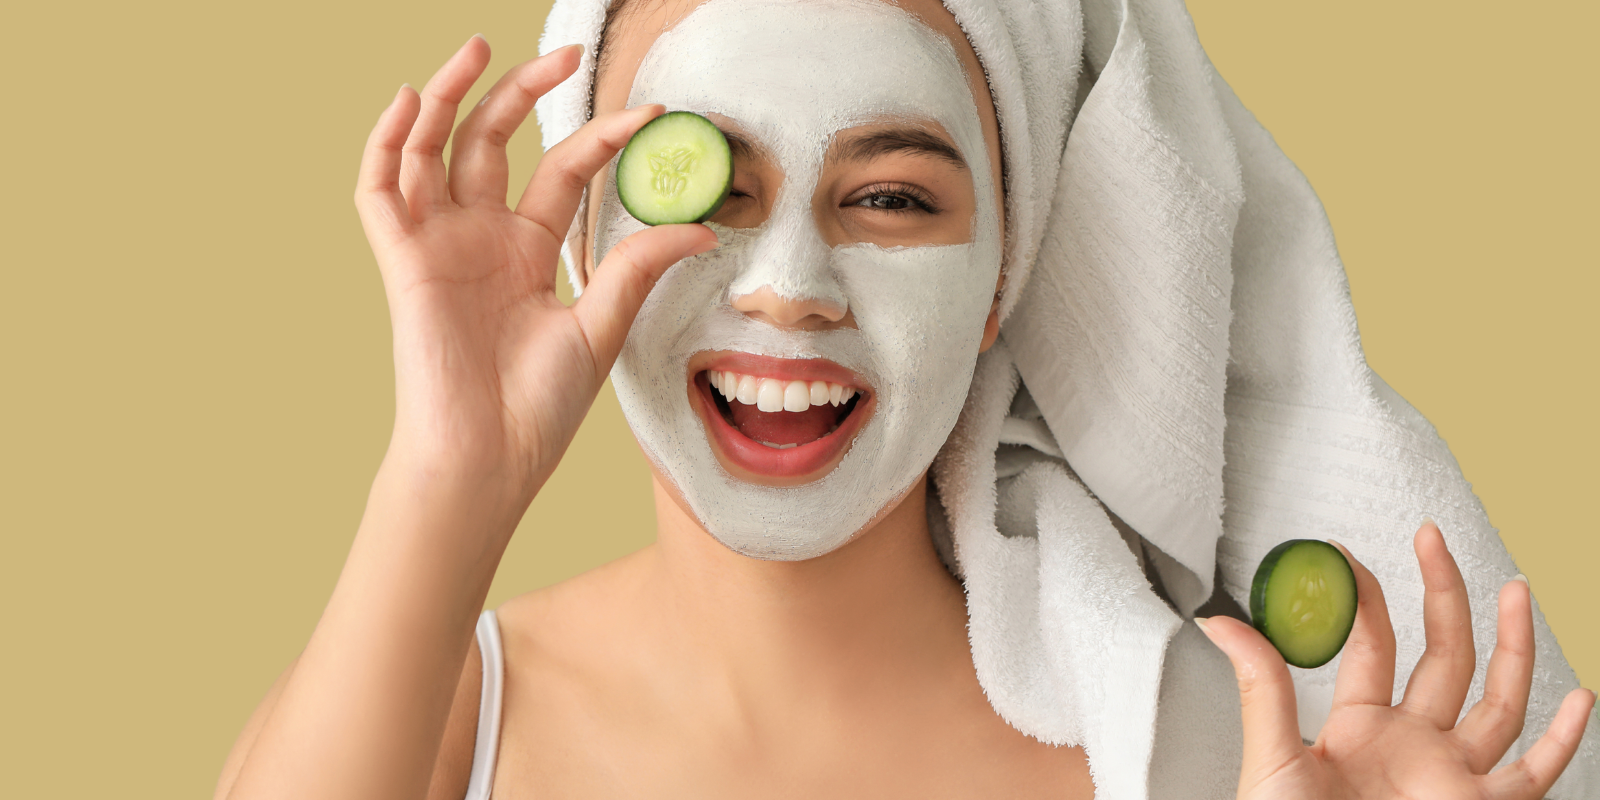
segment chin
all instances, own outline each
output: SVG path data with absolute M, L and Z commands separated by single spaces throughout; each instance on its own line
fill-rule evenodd
M 694 536 L 704 535 L 717 546 L 735 555 L 762 561 L 793 563 L 805 561 L 815 562 L 846 550 L 850 545 L 872 536 L 875 529 L 903 506 L 906 501 L 925 489 L 926 468 L 911 485 L 895 496 L 862 525 L 844 537 L 829 537 L 827 547 L 805 546 L 774 547 L 770 539 L 751 540 L 719 536 L 695 513 L 679 488 L 657 463 L 651 461 L 650 466 L 655 482 L 677 510 L 694 525 Z M 918 503 L 918 514 L 926 514 L 925 505 Z

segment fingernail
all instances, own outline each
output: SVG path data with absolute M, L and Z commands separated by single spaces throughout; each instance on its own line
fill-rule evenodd
M 698 255 L 709 251 L 715 249 L 720 246 L 720 241 L 714 240 L 712 242 L 703 245 L 692 251 L 689 255 L 692 256 Z
M 471 38 L 475 38 L 483 40 L 487 43 L 486 39 L 482 33 L 475 33 Z
M 1438 527 L 1437 523 L 1431 515 L 1424 514 L 1422 518 L 1421 526 L 1432 525 Z
M 1212 635 L 1207 624 L 1207 619 L 1196 617 L 1192 619 L 1198 627 L 1209 637 Z
M 408 89 L 412 89 L 412 85 L 408 83 L 403 83 L 399 90 L 403 91 Z
M 1528 585 L 1528 578 L 1523 574 L 1519 573 L 1514 576 L 1513 580 L 1520 581 L 1527 585 Z

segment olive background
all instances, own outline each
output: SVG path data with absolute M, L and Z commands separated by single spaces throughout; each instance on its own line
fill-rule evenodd
M 349 198 L 365 132 L 402 81 L 419 86 L 466 37 L 481 31 L 495 47 L 494 74 L 534 54 L 548 2 L 108 2 L 10 6 L 0 36 L 6 90 L 0 201 L 0 761 L 0 797 L 208 797 L 232 739 L 272 679 L 303 645 L 334 583 L 386 443 L 393 407 L 389 330 L 381 284 Z M 1597 383 L 1595 77 L 1600 4 L 1554 0 L 1530 12 L 1479 0 L 1348 0 L 1338 3 L 1193 0 L 1197 28 L 1217 67 L 1317 187 L 1334 223 L 1371 364 L 1439 427 L 1486 504 L 1582 680 L 1600 686 L 1600 635 L 1591 583 L 1600 554 L 1593 514 L 1600 434 Z M 512 542 L 489 603 L 561 580 L 651 542 L 653 522 L 647 470 L 608 388 Z M 532 124 L 512 145 L 514 195 L 538 161 L 539 140 Z

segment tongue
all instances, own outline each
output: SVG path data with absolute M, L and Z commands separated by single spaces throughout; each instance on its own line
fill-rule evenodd
M 841 409 L 829 405 L 813 406 L 803 412 L 760 412 L 756 406 L 734 402 L 730 406 L 734 427 L 751 439 L 771 444 L 806 444 L 829 434 Z

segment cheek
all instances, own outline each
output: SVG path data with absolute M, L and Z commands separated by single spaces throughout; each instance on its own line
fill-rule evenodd
M 918 392 L 943 390 L 938 383 L 946 372 L 969 370 L 981 344 L 999 263 L 988 254 L 993 249 L 975 244 L 888 249 L 866 245 L 838 250 L 838 273 L 848 295 L 857 323 L 873 344 L 874 351 L 886 372 L 898 372 L 910 383 L 903 388 Z

